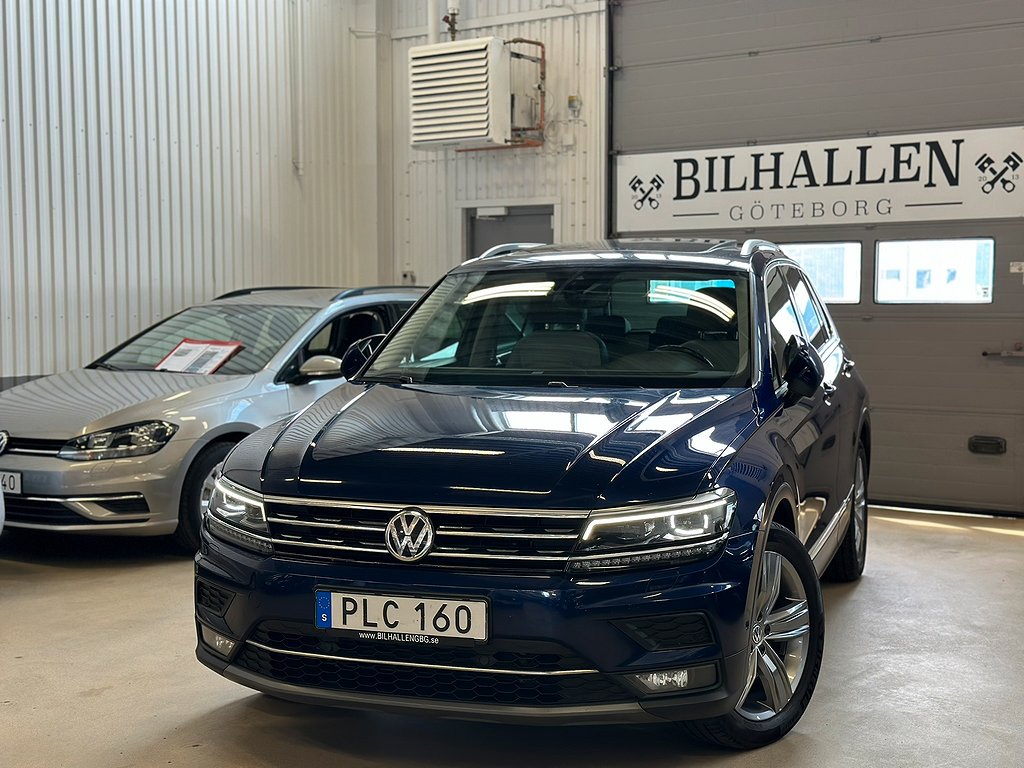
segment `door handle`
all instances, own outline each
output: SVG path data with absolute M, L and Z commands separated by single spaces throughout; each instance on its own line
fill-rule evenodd
M 824 400 L 827 405 L 831 405 L 831 399 L 833 395 L 837 392 L 837 387 L 831 384 L 823 383 L 822 385 Z
M 849 377 L 856 364 L 852 359 L 846 358 L 842 365 L 841 372 L 848 377 Z

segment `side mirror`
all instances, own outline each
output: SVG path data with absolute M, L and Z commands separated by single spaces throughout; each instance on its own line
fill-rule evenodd
M 299 380 L 322 379 L 336 378 L 342 376 L 342 368 L 343 362 L 339 358 L 328 355 L 315 355 L 304 362 L 299 369 Z
M 387 334 L 375 334 L 354 342 L 346 351 L 341 361 L 341 374 L 347 379 L 351 379 L 357 376 Z
M 784 352 L 785 373 L 784 378 L 788 385 L 788 391 L 785 401 L 786 406 L 792 405 L 805 397 L 812 397 L 824 379 L 824 368 L 822 360 L 815 349 L 801 336 L 793 335 L 788 343 Z

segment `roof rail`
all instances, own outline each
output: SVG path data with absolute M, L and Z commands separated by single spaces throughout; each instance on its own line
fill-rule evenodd
M 215 297 L 214 300 L 218 300 L 249 295 L 259 292 L 270 291 L 331 289 L 331 286 L 309 286 L 289 285 L 287 286 L 263 286 L 246 288 L 234 290 Z
M 546 243 L 532 242 L 520 242 L 518 243 L 510 243 L 500 244 L 488 249 L 481 254 L 470 261 L 483 260 L 513 253 L 522 250 L 535 247 L 547 245 Z
M 761 239 L 748 239 L 743 244 L 740 252 L 742 256 L 750 256 L 757 250 L 763 249 L 777 252 L 781 249 L 774 243 Z
M 426 286 L 408 285 L 387 285 L 383 286 L 374 286 L 344 289 L 332 298 L 333 301 L 369 294 L 400 290 L 426 290 Z

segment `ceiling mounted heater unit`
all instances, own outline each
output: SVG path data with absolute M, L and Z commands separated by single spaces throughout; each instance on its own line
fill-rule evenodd
M 494 36 L 412 47 L 409 53 L 410 106 L 410 143 L 415 148 L 425 149 L 454 147 L 463 148 L 482 148 L 509 145 L 512 140 L 511 111 L 510 52 L 504 41 Z

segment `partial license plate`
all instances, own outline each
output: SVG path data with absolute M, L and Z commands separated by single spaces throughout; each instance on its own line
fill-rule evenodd
M 5 495 L 19 495 L 22 493 L 21 486 L 21 473 L 4 470 L 0 470 L 0 491 Z
M 316 627 L 326 629 L 354 631 L 361 639 L 423 642 L 425 638 L 440 638 L 485 641 L 488 635 L 488 605 L 486 601 L 429 599 L 405 596 L 334 592 L 317 590 L 316 595 Z

